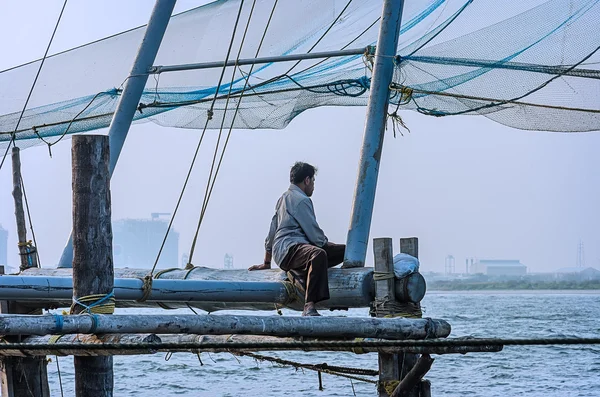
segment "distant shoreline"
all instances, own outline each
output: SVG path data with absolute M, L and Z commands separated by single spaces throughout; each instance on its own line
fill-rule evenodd
M 427 283 L 427 289 L 431 291 L 496 291 L 500 290 L 507 291 L 600 291 L 600 280 L 578 281 L 569 281 L 565 280 L 557 281 L 541 281 L 519 280 L 435 280 Z
M 575 295 L 579 294 L 584 295 L 600 295 L 600 289 L 482 289 L 460 290 L 448 290 L 429 288 L 428 286 L 427 290 L 427 294 L 448 294 L 457 295 L 461 294 L 476 295 L 491 295 L 495 294 L 508 295 L 529 295 L 540 294 Z

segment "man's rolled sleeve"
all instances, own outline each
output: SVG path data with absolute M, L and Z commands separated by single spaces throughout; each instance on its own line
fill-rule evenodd
M 272 219 L 269 230 L 268 234 L 265 240 L 265 251 L 272 254 L 272 250 L 274 238 L 277 230 L 278 224 L 278 219 L 277 214 L 276 212 Z

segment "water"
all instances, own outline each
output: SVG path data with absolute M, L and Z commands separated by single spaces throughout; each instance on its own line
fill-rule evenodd
M 164 354 L 114 357 L 114 367 L 116 396 L 277 396 L 354 396 L 376 396 L 374 385 L 323 374 L 323 391 L 318 391 L 318 378 L 315 372 L 278 366 L 267 362 L 259 363 L 248 357 L 237 358 L 229 354 L 201 354 L 202 366 L 195 355 L 179 353 L 167 358 Z M 577 397 L 600 396 L 600 346 L 563 346 L 507 347 L 500 353 L 472 353 L 465 355 L 438 355 L 426 378 L 432 382 L 432 396 L 478 396 Z M 425 316 L 448 320 L 453 327 L 452 336 L 531 338 L 536 337 L 598 337 L 600 333 L 600 292 L 487 292 L 429 293 L 423 302 Z M 306 363 L 323 363 L 377 369 L 377 354 L 278 352 L 263 354 Z M 59 360 L 65 396 L 74 396 L 74 374 L 72 358 L 62 356 Z M 54 356 L 48 368 L 52 396 L 61 396 Z M 356 309 L 348 312 L 323 313 L 329 315 L 367 316 L 367 311 Z M 141 312 L 129 310 L 120 310 L 121 313 Z M 284 316 L 298 314 L 284 311 Z M 189 313 L 177 309 L 176 313 Z

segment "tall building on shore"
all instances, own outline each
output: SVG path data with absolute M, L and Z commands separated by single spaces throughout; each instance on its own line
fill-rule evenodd
M 113 222 L 113 260 L 115 267 L 129 267 L 150 269 L 154 264 L 168 227 L 168 223 L 165 219 L 161 219 L 159 215 L 169 215 L 167 214 L 153 213 L 150 219 L 122 219 Z M 173 229 L 171 229 L 160 256 L 157 266 L 159 268 L 178 267 L 179 261 L 178 247 L 179 241 L 179 233 Z

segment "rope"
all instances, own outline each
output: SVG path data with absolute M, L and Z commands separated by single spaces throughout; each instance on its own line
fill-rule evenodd
M 196 230 L 190 251 L 189 258 L 189 264 L 193 263 L 193 256 L 199 232 L 212 192 L 224 154 L 228 144 L 232 129 L 243 95 L 243 90 L 240 95 L 226 141 L 223 147 L 218 166 L 213 177 L 213 172 L 222 135 L 234 81 L 239 59 L 243 48 L 252 16 L 253 16 L 256 0 L 254 0 L 251 8 L 243 35 L 240 44 L 233 69 L 222 117 L 221 123 L 210 170 L 202 206 Z M 263 40 L 270 23 L 270 19 L 265 29 L 263 35 Z M 244 89 L 246 88 L 248 81 L 246 78 Z M 260 45 L 256 52 L 258 53 L 260 49 Z M 260 44 L 262 46 L 262 39 Z
M 246 352 L 238 352 L 237 355 L 250 357 L 260 361 L 267 361 L 277 363 L 286 366 L 291 366 L 297 369 L 300 368 L 315 371 L 321 373 L 321 372 L 336 376 L 342 377 L 375 384 L 378 382 L 373 380 L 359 377 L 353 375 L 377 376 L 380 371 L 366 369 L 334 366 L 330 366 L 326 363 L 320 364 L 307 364 L 285 360 L 276 357 L 272 357 Z
M 393 279 L 395 276 L 394 272 L 388 272 L 374 271 L 373 274 L 373 278 L 375 281 L 379 281 L 384 280 Z
M 388 381 L 384 381 L 381 385 L 385 391 L 387 395 L 391 396 L 400 382 L 399 380 L 392 380 Z
M 138 278 L 143 281 L 142 290 L 143 293 L 141 298 L 136 301 L 139 302 L 144 302 L 148 299 L 151 294 L 153 279 L 152 274 L 148 274 L 142 278 Z
M 410 302 L 404 303 L 393 300 L 386 296 L 382 298 L 375 298 L 370 307 L 369 314 L 373 317 L 377 317 L 392 318 L 396 317 L 417 318 L 422 318 L 422 311 L 419 304 L 411 303 Z
M 84 312 L 88 314 L 113 314 L 115 309 L 115 305 L 114 290 L 107 294 L 94 294 L 81 297 L 77 299 L 73 296 L 73 303 L 70 310 L 70 314 L 76 314 L 75 311 L 77 304 L 85 309 L 78 314 L 80 314 Z
M 35 77 L 33 83 L 26 100 L 16 125 L 15 129 L 11 135 L 11 140 L 10 140 L 1 162 L 0 163 L 0 170 L 1 170 L 11 146 L 14 142 L 16 137 L 16 132 L 23 117 L 25 111 L 34 89 L 43 66 L 52 43 L 56 32 L 60 22 L 68 0 L 65 0 L 55 26 L 47 47 Z
M 51 148 L 54 145 L 60 142 L 64 138 L 74 122 L 84 111 L 88 109 L 97 97 L 102 94 L 104 94 L 107 92 L 99 92 L 94 96 L 88 104 L 69 121 L 66 128 L 56 141 L 51 142 L 46 141 L 40 134 L 37 127 L 33 125 L 32 129 L 33 131 L 41 141 L 45 143 L 48 147 L 50 157 L 52 157 Z
M 241 0 L 239 9 L 226 57 L 213 98 L 209 109 L 207 112 L 207 118 L 193 157 L 185 180 L 180 194 L 162 242 L 154 264 L 150 274 L 151 276 L 153 274 L 165 245 L 167 238 L 180 205 L 194 166 L 209 123 L 212 118 L 214 105 L 217 99 L 226 68 L 226 64 L 229 59 L 230 54 L 233 44 L 238 24 L 241 14 L 244 0 Z
M 57 354 L 55 357 L 57 367 L 57 371 L 59 380 L 59 384 L 61 393 L 61 397 L 64 397 L 64 395 L 62 379 L 59 363 L 59 359 Z
M 135 301 L 142 303 L 146 301 L 150 296 L 152 291 L 153 279 L 159 279 L 161 275 L 162 275 L 168 272 L 181 269 L 177 268 L 167 268 L 169 269 L 164 269 L 158 272 L 154 277 L 150 274 L 149 274 L 142 278 L 137 278 L 143 281 L 142 290 L 143 294 L 141 298 Z
M 238 114 L 242 99 L 249 85 L 249 78 L 252 74 L 255 64 L 251 65 L 250 70 L 247 75 L 244 75 L 238 65 L 236 64 L 232 75 L 232 81 L 230 87 L 230 91 L 228 95 L 220 131 L 219 138 L 224 124 L 227 107 L 229 100 L 235 74 L 235 68 L 236 66 L 245 78 L 244 88 L 239 93 L 239 98 L 236 107 L 220 157 L 208 194 L 205 198 L 201 212 L 201 216 L 198 228 L 203 219 L 215 185 L 217 176 L 220 170 L 226 149 L 228 145 L 235 121 Z M 257 58 L 262 47 L 278 2 L 278 0 L 275 1 L 255 54 L 255 58 Z M 250 18 L 253 12 L 254 7 L 254 3 L 251 11 L 243 38 L 241 42 L 238 54 L 238 60 L 241 54 L 242 48 L 250 22 Z

